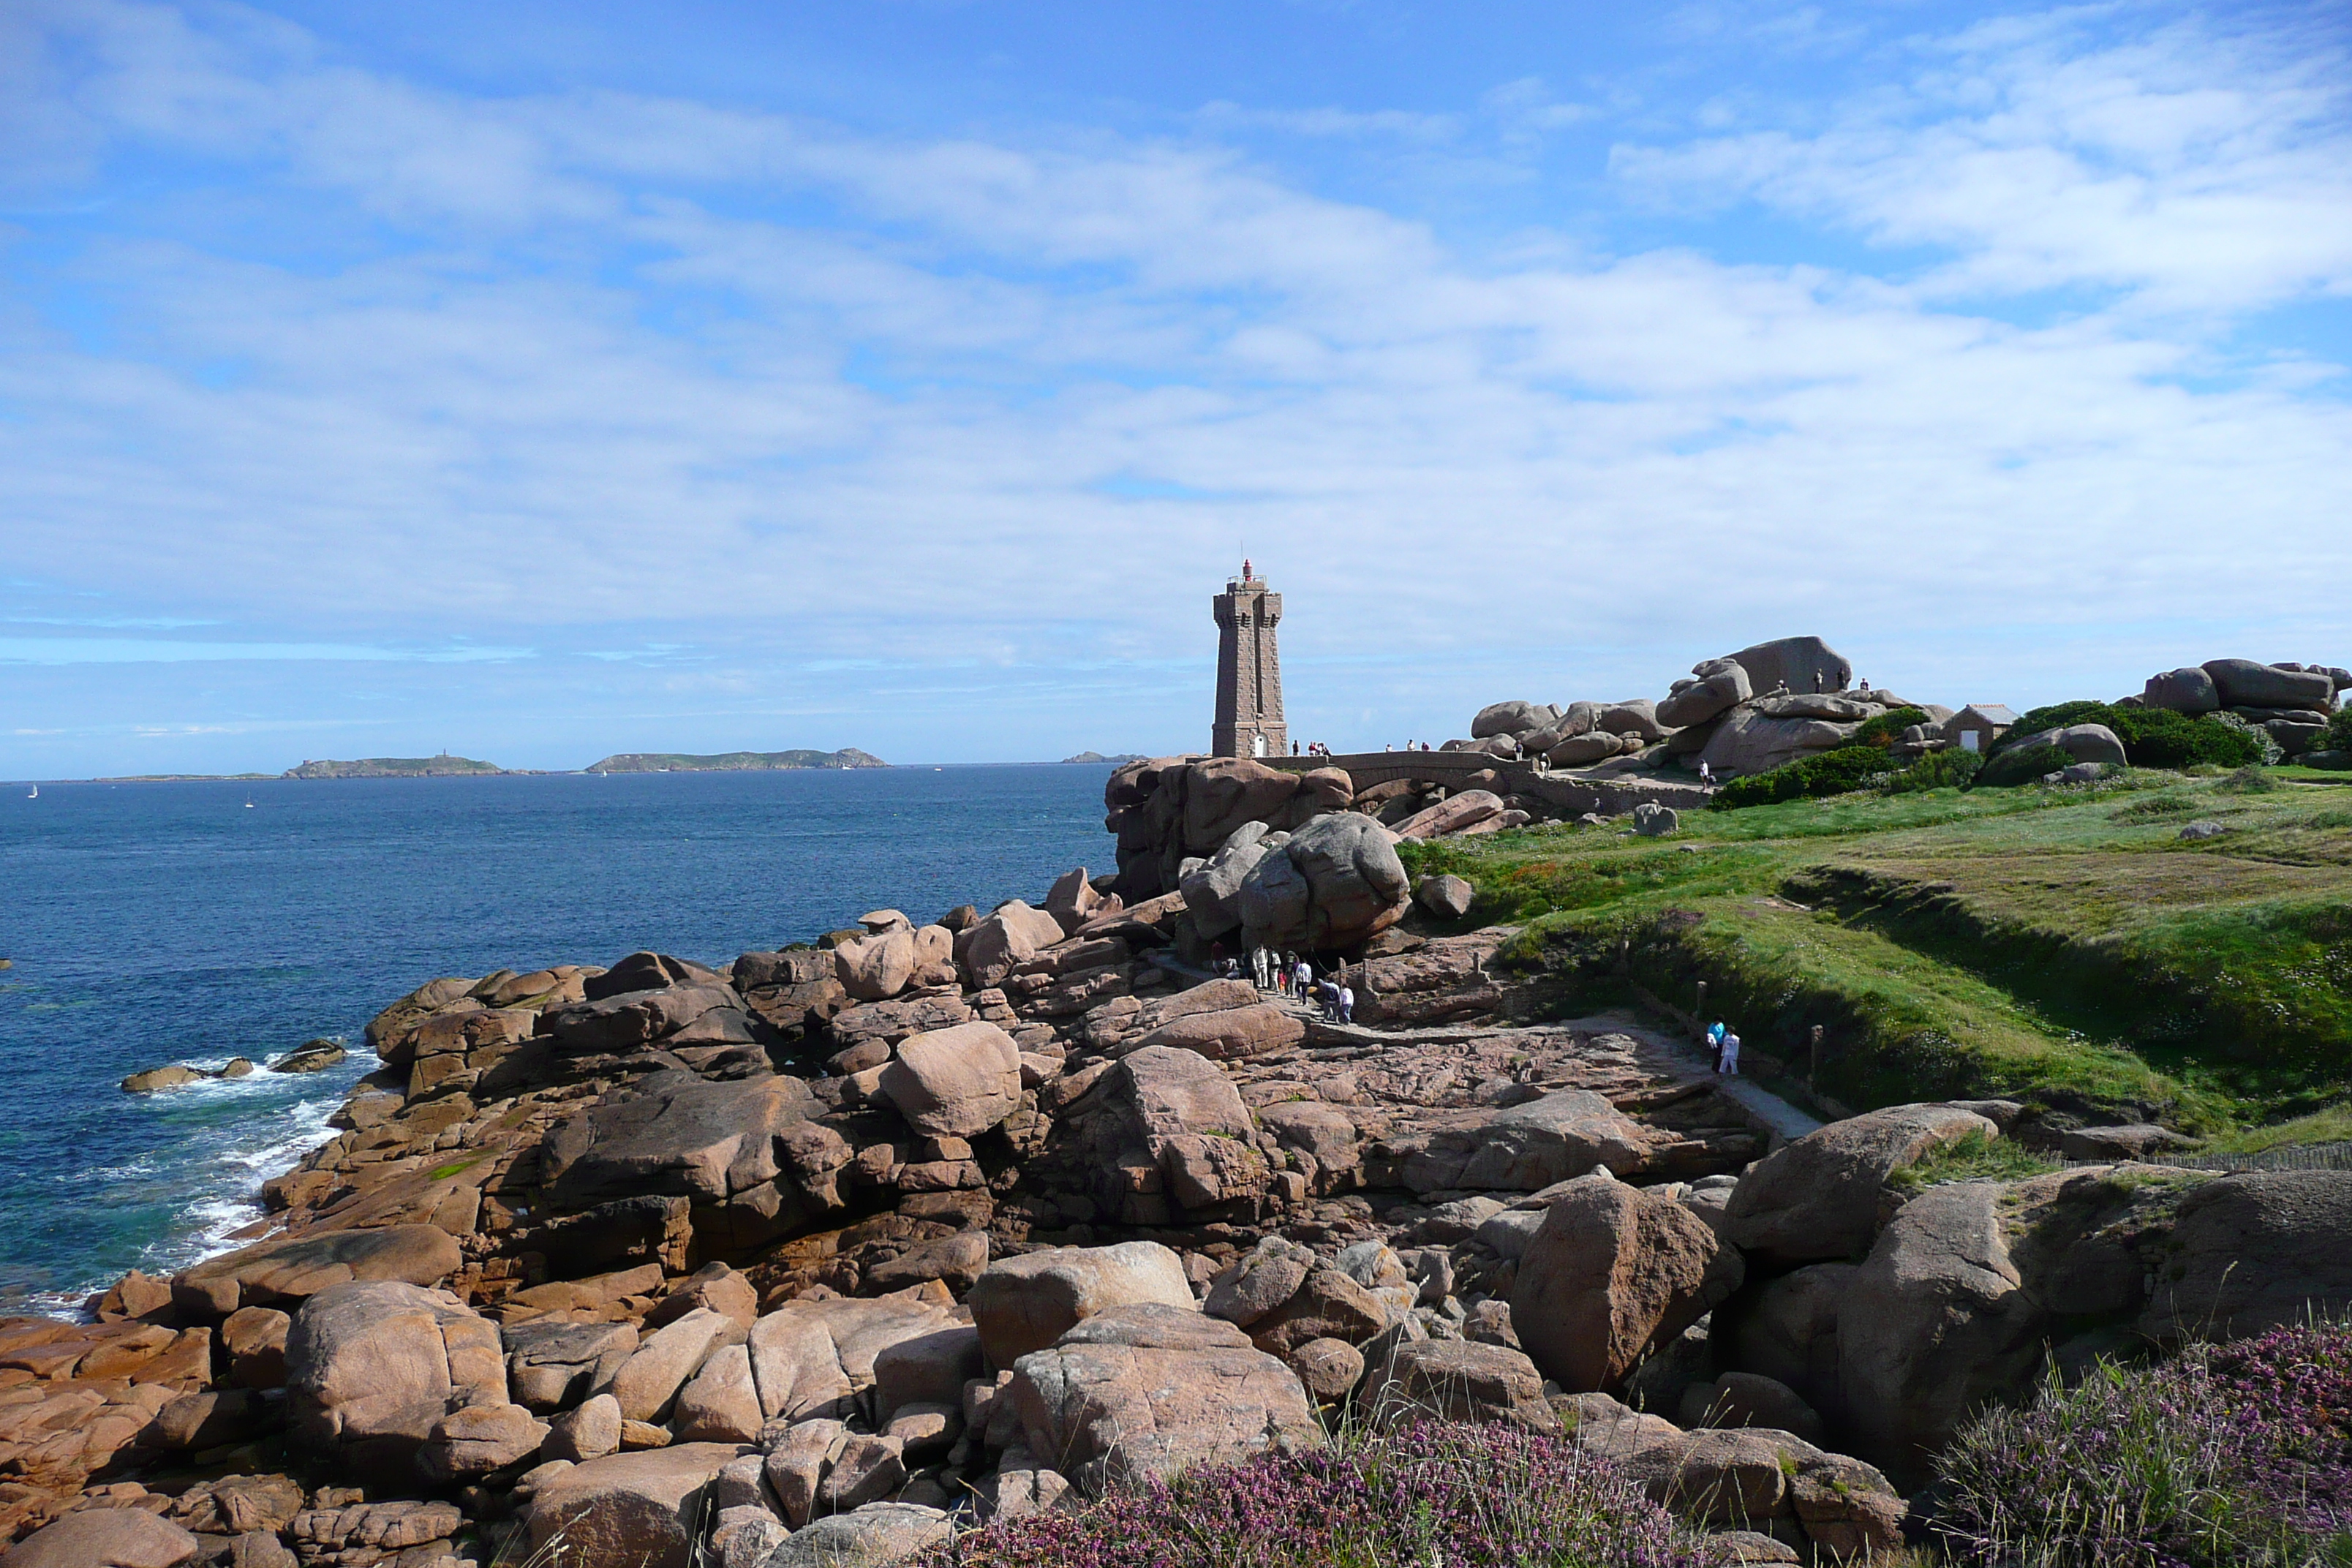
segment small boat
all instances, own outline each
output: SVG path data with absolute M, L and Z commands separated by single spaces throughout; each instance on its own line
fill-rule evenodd
M 37 784 L 31 786 L 26 799 L 37 799 L 38 795 Z
M 244 804 L 244 809 L 255 809 L 255 804 L 249 796 Z

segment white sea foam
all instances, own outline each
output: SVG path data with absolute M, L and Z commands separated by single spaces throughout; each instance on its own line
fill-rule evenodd
M 222 1125 L 191 1129 L 177 1162 L 145 1154 L 125 1164 L 77 1174 L 75 1181 L 125 1185 L 176 1181 L 186 1188 L 168 1235 L 141 1248 L 135 1268 L 159 1277 L 181 1271 L 204 1259 L 247 1244 L 237 1235 L 268 1216 L 258 1198 L 261 1182 L 289 1168 L 334 1134 L 331 1121 L 357 1071 L 338 1071 L 333 1086 L 311 1079 L 301 1086 L 330 1092 L 246 1115 Z M 79 1289 L 34 1293 L 26 1301 L 36 1310 L 74 1316 L 89 1295 L 112 1285 L 112 1277 L 84 1282 Z M 183 1105 L 191 1090 L 225 1090 L 239 1099 L 257 1098 L 253 1090 L 283 1095 L 290 1086 L 283 1076 L 267 1079 L 258 1074 L 245 1079 L 218 1080 L 174 1092 Z M 373 1058 L 354 1052 L 352 1066 L 365 1071 Z

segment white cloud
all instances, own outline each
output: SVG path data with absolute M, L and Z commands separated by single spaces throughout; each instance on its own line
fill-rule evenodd
M 1559 243 L 1468 254 L 1412 217 L 1316 194 L 1266 158 L 1224 145 L 1048 137 L 912 141 L 774 114 L 615 94 L 467 99 L 323 60 L 298 32 L 144 6 L 73 8 L 104 66 L 52 102 L 58 146 L 92 135 L 233 162 L 294 228 L 293 259 L 167 201 L 156 224 L 89 239 L 40 279 L 114 303 L 112 347 L 65 333 L 20 300 L 0 319 L 0 442 L 11 567 L 60 584 L 102 584 L 132 605 L 280 628 L 287 658 L 479 641 L 584 652 L 599 672 L 667 666 L 672 691 L 720 689 L 765 712 L 796 682 L 924 738 L 1037 696 L 1045 672 L 1102 660 L 1164 700 L 1171 664 L 1206 658 L 1202 596 L 1245 542 L 1290 593 L 1294 706 L 1463 688 L 1507 679 L 1545 698 L 1657 688 L 1696 656 L 1800 628 L 1848 640 L 1906 690 L 1906 649 L 2038 648 L 2088 624 L 2145 628 L 2263 616 L 2285 632 L 2330 625 L 2337 589 L 2308 563 L 2343 561 L 2352 424 L 2341 401 L 2284 375 L 2187 389 L 2212 363 L 2210 329 L 2119 309 L 2031 330 L 1939 304 L 1959 289 L 2095 285 L 2221 308 L 2338 286 L 2344 129 L 2323 73 L 2241 47 L 2204 69 L 2185 33 L 2084 53 L 2063 26 L 1927 45 L 1904 92 L 1811 133 L 1761 133 L 1619 153 L 1627 184 L 1767 198 L 1896 243 L 1948 246 L 1934 290 L 1817 266 L 1755 266 L 1672 247 L 1612 256 Z M 1531 135 L 1584 114 L 1528 81 L 1486 106 Z
M 1846 105 L 1818 131 L 1767 130 L 1675 146 L 1620 145 L 1611 163 L 1622 182 L 1679 198 L 1748 197 L 1850 228 L 1884 246 L 1931 247 L 1945 254 L 1925 285 L 1933 295 L 1958 297 L 2081 288 L 2130 290 L 2147 310 L 2236 311 L 2308 295 L 2352 292 L 2352 61 L 2336 33 L 2249 35 L 2183 21 L 2119 42 L 2093 36 L 2105 13 L 2058 13 L 2032 21 L 2005 20 L 1921 44 L 1907 82 Z
M 1454 140 L 1462 133 L 1462 121 L 1454 115 L 1393 110 L 1362 111 L 1343 110 L 1334 106 L 1308 109 L 1277 110 L 1248 107 L 1222 100 L 1202 106 L 1194 118 L 1204 130 L 1223 132 L 1263 130 L 1311 138 L 1395 138 L 1410 142 L 1440 142 Z

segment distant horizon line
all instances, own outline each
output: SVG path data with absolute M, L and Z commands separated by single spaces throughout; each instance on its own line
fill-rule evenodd
M 461 781 L 521 777 L 640 777 L 681 774 L 852 773 L 953 768 L 1100 766 L 1114 764 L 1119 758 L 1201 755 L 1193 752 L 1155 752 L 1151 753 L 1106 753 L 1100 762 L 1082 762 L 1074 758 L 970 762 L 915 762 L 856 768 L 814 767 L 753 769 L 654 769 L 601 773 L 590 768 L 502 768 L 488 773 L 381 775 L 356 778 L 298 777 L 288 773 L 191 773 L 0 778 L 0 785 L 59 785 L 70 784 L 261 783 L 320 784 Z

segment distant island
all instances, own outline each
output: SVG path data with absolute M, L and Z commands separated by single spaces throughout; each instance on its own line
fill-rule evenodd
M 887 768 L 887 763 L 858 749 L 846 748 L 828 752 L 804 749 L 768 752 L 740 752 L 707 755 L 670 753 L 622 753 L 606 757 L 583 770 L 590 773 L 825 769 L 840 770 Z
M 1090 751 L 1087 751 L 1061 760 L 1065 764 L 1080 763 L 1122 765 L 1130 763 L 1146 760 L 1142 754 L 1126 753 L 1108 755 Z
M 166 782 L 257 782 L 276 779 L 287 775 L 263 773 L 244 773 L 232 774 L 203 774 L 183 773 L 102 776 L 89 782 L 113 784 Z
M 346 761 L 325 760 L 307 761 L 279 775 L 289 779 L 322 779 L 499 775 L 510 772 L 490 763 L 445 753 L 427 758 L 373 758 Z

